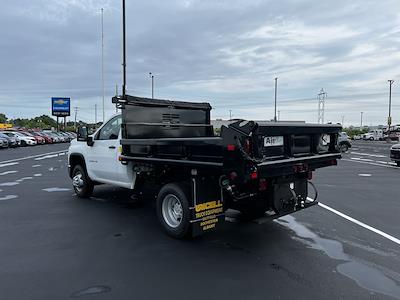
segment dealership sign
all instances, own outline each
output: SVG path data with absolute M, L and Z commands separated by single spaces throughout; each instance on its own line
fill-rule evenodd
M 52 115 L 54 116 L 63 117 L 70 116 L 70 98 L 66 98 L 54 97 L 50 100 L 52 100 Z

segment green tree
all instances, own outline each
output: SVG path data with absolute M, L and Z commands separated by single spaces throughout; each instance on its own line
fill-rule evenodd
M 0 114 L 0 123 L 7 123 L 7 118 L 5 114 L 1 113 Z

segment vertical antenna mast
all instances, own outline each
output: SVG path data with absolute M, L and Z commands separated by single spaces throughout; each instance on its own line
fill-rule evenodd
M 101 70 L 102 74 L 102 115 L 103 123 L 105 120 L 105 96 L 104 77 L 104 10 L 105 9 L 101 8 L 101 28 L 102 32 L 101 36 L 102 42 L 101 58 L 102 62 Z
M 123 70 L 123 76 L 122 95 L 123 99 L 125 99 L 126 95 L 126 29 L 125 10 L 125 0 L 122 0 L 122 4 L 123 22 L 123 64 L 122 62 Z

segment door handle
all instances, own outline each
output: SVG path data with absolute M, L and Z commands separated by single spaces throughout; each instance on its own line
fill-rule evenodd
M 110 146 L 107 148 L 112 149 L 116 149 L 116 147 L 114 146 Z

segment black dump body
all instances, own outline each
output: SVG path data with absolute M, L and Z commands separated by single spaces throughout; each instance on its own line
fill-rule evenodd
M 292 165 L 306 161 L 312 164 L 315 168 L 325 166 L 330 159 L 340 158 L 340 154 L 336 144 L 338 132 L 342 129 L 340 125 L 322 125 L 298 123 L 238 121 L 222 127 L 221 136 L 215 136 L 213 127 L 210 123 L 210 115 L 211 107 L 209 103 L 199 103 L 153 99 L 130 96 L 126 96 L 126 100 L 114 97 L 113 101 L 122 109 L 122 133 L 123 159 L 154 163 L 170 163 L 197 166 L 210 166 L 219 167 L 229 171 L 233 169 L 241 169 L 241 173 L 245 172 L 242 168 L 247 168 L 248 164 L 257 165 L 261 172 L 266 169 L 269 176 L 275 176 L 292 171 Z M 264 140 L 266 136 L 282 136 L 284 140 L 283 145 L 264 147 Z M 329 136 L 330 143 L 324 147 L 320 143 L 322 135 Z M 246 153 L 244 144 L 249 141 L 251 147 Z M 288 165 L 290 170 L 283 172 Z

